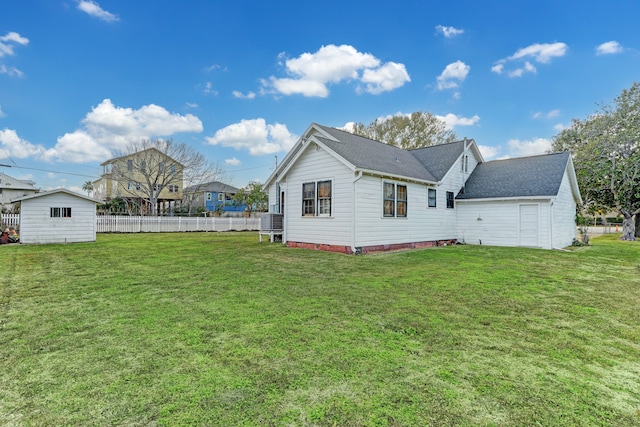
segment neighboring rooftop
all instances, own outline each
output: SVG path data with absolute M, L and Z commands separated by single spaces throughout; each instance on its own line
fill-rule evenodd
M 213 181 L 206 183 L 197 185 L 193 185 L 188 187 L 184 189 L 184 192 L 190 193 L 193 192 L 217 192 L 236 193 L 240 190 L 238 188 L 228 185 L 218 181 Z

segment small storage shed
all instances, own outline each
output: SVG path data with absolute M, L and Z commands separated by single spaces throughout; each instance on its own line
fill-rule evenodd
M 96 205 L 98 201 L 92 198 L 62 188 L 26 196 L 12 200 L 21 203 L 20 212 L 20 242 L 26 244 L 92 242 L 96 240 Z

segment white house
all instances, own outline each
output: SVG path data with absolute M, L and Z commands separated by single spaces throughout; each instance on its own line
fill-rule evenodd
M 0 173 L 0 205 L 6 209 L 11 210 L 12 206 L 11 201 L 15 198 L 37 193 L 39 190 L 35 185 L 33 181 L 17 179 L 3 173 Z
M 96 205 L 98 201 L 83 195 L 63 189 L 56 190 L 29 195 L 13 200 L 21 203 L 20 212 L 20 242 L 27 244 L 58 243 L 91 242 L 96 240 Z
M 581 200 L 570 154 L 562 153 L 524 158 L 485 162 L 473 139 L 411 150 L 406 150 L 362 137 L 337 129 L 312 123 L 303 135 L 265 183 L 269 196 L 269 212 L 283 215 L 282 241 L 289 246 L 352 253 L 363 253 L 383 250 L 434 246 L 458 242 L 510 246 L 527 246 L 551 249 L 569 246 L 575 237 L 575 207 Z

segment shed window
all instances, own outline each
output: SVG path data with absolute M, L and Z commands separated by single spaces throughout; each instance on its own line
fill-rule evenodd
M 302 212 L 303 216 L 330 216 L 332 211 L 332 181 L 328 180 L 320 181 L 303 183 L 302 194 Z
M 55 218 L 70 218 L 71 216 L 71 207 L 51 207 L 50 210 L 50 217 Z
M 407 186 L 393 183 L 384 183 L 383 188 L 383 217 L 407 217 Z
M 428 191 L 428 207 L 436 207 L 437 203 L 436 200 L 436 189 L 429 188 Z
M 447 191 L 446 194 L 446 207 L 450 209 L 453 209 L 454 207 L 454 193 L 449 191 Z

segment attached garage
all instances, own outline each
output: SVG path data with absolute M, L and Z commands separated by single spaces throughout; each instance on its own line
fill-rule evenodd
M 498 246 L 512 246 L 535 247 L 548 249 L 561 248 L 571 245 L 576 236 L 575 216 L 576 206 L 581 200 L 571 159 L 569 152 L 548 155 L 493 161 L 479 164 L 469 178 L 464 188 L 456 198 L 457 208 L 457 220 L 459 240 L 471 244 L 482 244 Z

